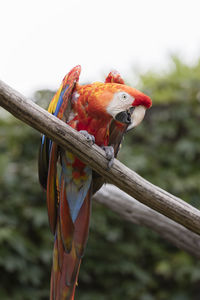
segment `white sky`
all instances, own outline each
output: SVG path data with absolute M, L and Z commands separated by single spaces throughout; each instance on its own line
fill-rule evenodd
M 195 0 L 92 0 L 1 0 L 0 9 L 1 14 L 0 21 L 0 35 L 1 39 L 0 56 L 0 79 L 4 81 L 25 95 L 30 96 L 36 89 L 45 88 L 57 89 L 64 75 L 74 66 L 78 64 L 82 66 L 81 82 L 102 80 L 105 73 L 114 68 L 121 72 L 124 77 L 129 77 L 135 68 L 139 67 L 143 70 L 167 68 L 169 63 L 169 53 L 177 53 L 189 62 L 194 62 L 200 55 L 200 0 Z

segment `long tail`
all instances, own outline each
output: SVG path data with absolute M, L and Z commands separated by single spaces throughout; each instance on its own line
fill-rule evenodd
M 67 202 L 65 188 L 64 179 L 61 185 L 61 189 L 60 193 L 61 197 L 60 202 L 60 210 L 57 225 L 54 245 L 53 262 L 51 277 L 51 283 L 50 300 L 74 300 L 75 289 L 77 284 L 78 276 L 81 260 L 83 256 L 84 249 L 86 245 L 88 236 L 89 224 L 91 205 L 91 187 L 89 190 L 85 198 L 82 206 L 80 210 L 77 218 L 75 222 L 71 223 L 68 204 Z

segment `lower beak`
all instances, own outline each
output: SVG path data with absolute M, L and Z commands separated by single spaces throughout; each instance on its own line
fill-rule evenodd
M 120 112 L 121 113 L 118 113 L 115 117 L 116 120 L 122 123 L 130 125 L 132 122 L 132 114 L 134 110 L 134 107 L 129 108 L 128 110 Z

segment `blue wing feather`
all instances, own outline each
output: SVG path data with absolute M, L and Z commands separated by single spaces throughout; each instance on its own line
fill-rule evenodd
M 66 191 L 67 199 L 70 210 L 71 217 L 73 222 L 75 222 L 79 212 L 81 208 L 85 198 L 91 185 L 92 179 L 92 169 L 87 166 L 84 167 L 83 172 L 85 174 L 84 179 L 78 180 L 74 179 L 73 176 L 73 166 L 72 168 L 73 160 L 74 156 L 70 154 L 70 156 L 68 151 L 66 151 L 62 156 L 62 174 L 64 174 L 66 185 Z
M 79 212 L 90 187 L 92 178 L 92 171 L 89 177 L 88 175 L 88 178 L 80 189 L 78 189 L 79 187 L 73 182 L 72 182 L 66 186 L 67 196 L 67 198 L 70 210 L 71 217 L 73 222 L 75 222 Z
M 65 85 L 67 86 L 61 91 L 58 101 L 55 111 L 55 112 L 53 113 L 56 117 L 58 113 L 63 102 L 63 97 L 66 91 L 69 87 L 69 85 Z

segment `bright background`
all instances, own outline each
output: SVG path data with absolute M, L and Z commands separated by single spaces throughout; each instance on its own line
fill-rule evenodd
M 65 0 L 36 0 L 32 1 L 20 0 L 3 0 L 1 4 L 0 32 L 1 40 L 0 71 L 0 78 L 27 96 L 31 95 L 36 89 L 45 88 L 57 88 L 65 74 L 74 66 L 78 64 L 82 66 L 81 82 L 102 80 L 104 74 L 113 68 L 118 69 L 124 76 L 134 69 L 137 73 L 138 69 L 144 71 L 150 68 L 159 69 L 168 69 L 169 62 L 168 57 L 170 53 L 177 53 L 188 62 L 192 63 L 196 61 L 200 48 L 200 20 L 199 16 L 200 6 L 199 1 L 191 0 L 172 0 L 164 1 L 154 0 L 150 1 L 146 0 L 137 1 L 133 0 L 104 0 L 98 1 L 86 0 L 82 1 L 78 0 L 69 1 Z M 135 77 L 132 82 L 135 84 Z

